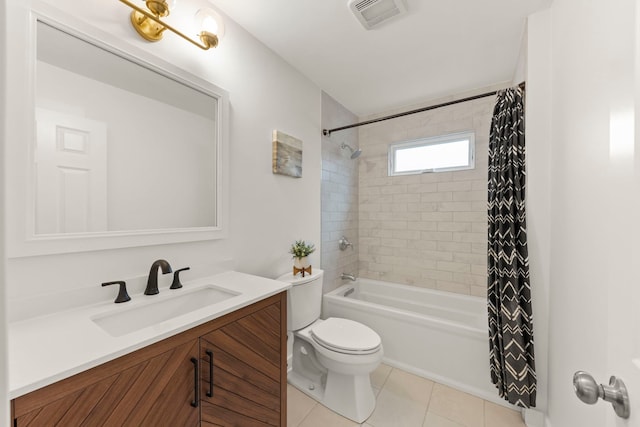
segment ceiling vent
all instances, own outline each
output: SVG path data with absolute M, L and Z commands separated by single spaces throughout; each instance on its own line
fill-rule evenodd
M 407 8 L 405 0 L 349 0 L 349 7 L 358 20 L 367 30 L 375 27 L 390 19 L 403 14 L 407 13 Z

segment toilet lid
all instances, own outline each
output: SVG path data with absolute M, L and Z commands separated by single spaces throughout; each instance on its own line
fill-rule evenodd
M 381 339 L 379 335 L 370 328 L 360 323 L 351 320 L 340 318 L 330 318 L 321 322 L 310 330 L 311 337 L 319 344 L 329 349 L 341 352 L 370 352 L 379 348 L 381 344 Z

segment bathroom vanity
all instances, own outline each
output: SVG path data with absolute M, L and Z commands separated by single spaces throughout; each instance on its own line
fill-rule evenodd
M 10 306 L 8 333 L 8 384 L 13 426 L 78 425 L 141 426 L 282 425 L 286 424 L 286 283 L 229 271 L 184 283 L 183 288 L 170 290 L 160 285 L 158 295 L 131 294 L 132 300 L 114 305 L 114 288 L 99 288 L 102 281 L 116 279 L 130 269 L 130 258 L 147 260 L 145 253 L 134 248 L 225 239 L 228 235 L 229 207 L 229 94 L 206 78 L 190 73 L 188 69 L 202 71 L 198 61 L 188 53 L 153 52 L 128 41 L 130 31 L 120 31 L 99 19 L 91 6 L 88 20 L 74 2 L 31 1 L 9 3 L 7 10 L 13 62 L 7 68 L 16 89 L 5 98 L 12 107 L 10 139 L 17 142 L 6 149 L 8 218 L 7 256 L 14 264 L 31 265 L 48 273 L 45 279 L 13 276 L 11 286 L 17 296 Z M 178 249 L 198 253 L 194 263 L 209 264 L 218 251 L 189 246 Z M 123 269 L 92 271 L 92 262 L 109 265 L 128 258 Z M 69 255 L 45 261 L 19 258 Z M 66 271 L 80 272 L 69 279 Z M 138 276 L 126 278 L 129 286 Z M 128 247 L 129 253 L 114 252 Z M 108 254 L 89 252 L 109 250 Z
M 140 330 L 118 336 L 111 336 L 93 321 L 106 308 L 105 304 L 18 323 L 11 332 L 10 342 L 23 348 L 12 348 L 10 362 L 12 393 L 11 409 L 15 427 L 51 425 L 168 426 L 260 425 L 286 426 L 286 294 L 287 284 L 233 272 L 228 272 L 190 285 L 196 289 L 204 283 L 225 283 L 237 293 L 234 297 Z M 150 339 L 172 335 L 129 352 L 127 342 L 146 336 Z M 72 317 L 79 327 L 75 330 L 58 329 Z M 66 355 L 77 362 L 84 357 L 84 363 L 74 367 L 64 361 Z M 94 328 L 93 337 L 77 333 L 84 328 Z M 125 354 L 103 363 L 99 361 L 124 352 Z M 118 304 L 116 309 L 124 311 L 127 304 Z M 59 344 L 52 347 L 55 338 L 56 330 Z M 102 346 L 91 347 L 99 341 L 105 341 Z M 37 379 L 35 371 L 47 377 Z M 111 347 L 111 354 L 102 354 Z M 30 336 L 24 335 L 31 328 Z M 30 384 L 16 384 L 26 381 Z

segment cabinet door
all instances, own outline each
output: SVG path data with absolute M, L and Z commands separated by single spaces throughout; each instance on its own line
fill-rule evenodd
M 88 373 L 82 373 L 14 400 L 14 411 L 18 427 L 75 426 L 168 426 L 176 426 L 195 427 L 199 425 L 199 408 L 192 406 L 196 393 L 194 381 L 195 366 L 191 358 L 197 363 L 198 349 L 198 340 L 192 340 L 153 357 L 141 361 L 120 371 L 116 369 L 119 359 L 98 367 Z M 100 372 L 112 372 L 106 378 Z M 83 381 L 82 375 L 89 379 Z M 91 382 L 100 377 L 99 381 Z M 84 382 L 83 387 L 77 387 Z
M 285 353 L 282 349 L 283 327 L 281 315 L 281 301 L 247 315 L 216 330 L 202 337 L 200 341 L 200 362 L 202 367 L 201 386 L 202 407 L 201 411 L 202 425 L 229 426 L 283 426 L 282 415 L 285 410 L 282 382 L 284 377 L 286 383 Z

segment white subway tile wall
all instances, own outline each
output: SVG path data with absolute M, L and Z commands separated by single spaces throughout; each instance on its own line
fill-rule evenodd
M 358 225 L 359 276 L 368 278 L 479 296 L 486 296 L 487 194 L 487 156 L 489 133 L 494 96 L 412 115 L 359 128 L 358 139 L 363 152 L 359 160 L 359 182 L 352 185 L 352 175 L 348 175 L 348 183 L 335 183 L 329 178 L 342 203 L 351 206 L 350 198 L 355 194 L 359 201 L 357 208 L 349 211 L 349 219 L 357 211 L 358 218 L 343 224 L 334 223 L 332 230 L 338 231 L 340 225 Z M 388 177 L 388 143 L 465 131 L 474 130 L 476 141 L 476 167 L 472 170 Z M 323 218 L 326 205 L 325 197 L 332 201 L 323 177 Z M 325 220 L 323 219 L 323 249 L 325 242 Z M 325 162 L 325 143 L 323 139 L 323 165 Z
M 350 151 L 340 148 L 343 142 L 354 148 L 358 147 L 358 131 L 354 129 L 335 133 L 329 137 L 323 135 L 322 142 L 321 229 L 322 235 L 321 263 L 324 273 L 323 292 L 329 292 L 344 283 L 340 278 L 342 273 L 346 273 L 358 275 L 358 192 L 358 170 L 359 160 L 350 159 Z M 322 93 L 322 129 L 329 129 L 357 122 L 358 118 L 328 95 Z M 345 235 L 353 245 L 344 251 L 339 250 L 338 240 Z

